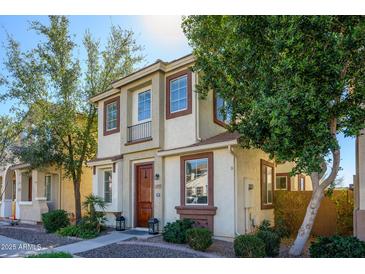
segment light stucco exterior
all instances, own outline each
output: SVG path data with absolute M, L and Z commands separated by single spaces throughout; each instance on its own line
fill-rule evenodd
M 167 223 L 184 217 L 182 211 L 189 212 L 184 214 L 193 216 L 198 209 L 186 206 L 181 209 L 181 161 L 182 157 L 204 153 L 213 153 L 214 204 L 208 210 L 213 218 L 206 221 L 213 225 L 212 229 L 215 237 L 231 238 L 238 234 L 249 233 L 266 218 L 273 222 L 273 209 L 261 209 L 260 170 L 260 161 L 265 160 L 274 163 L 266 154 L 258 150 L 243 150 L 237 143 L 237 139 L 205 141 L 225 133 L 226 128 L 214 122 L 213 99 L 213 92 L 209 92 L 205 98 L 201 98 L 194 90 L 199 77 L 194 73 L 191 74 L 191 112 L 174 118 L 168 117 L 166 109 L 166 88 L 169 77 L 187 70 L 193 65 L 194 59 L 191 54 L 169 63 L 160 61 L 112 83 L 111 89 L 91 98 L 91 102 L 98 106 L 98 147 L 97 158 L 88 163 L 93 169 L 93 193 L 104 198 L 104 170 L 112 170 L 112 199 L 107 208 L 109 225 L 115 225 L 114 213 L 121 213 L 126 219 L 126 227 L 136 227 L 136 165 L 143 163 L 153 163 L 153 184 L 152 189 L 153 205 L 152 216 L 160 220 L 160 229 Z M 151 136 L 141 142 L 128 142 L 128 127 L 139 125 L 137 117 L 138 93 L 146 90 L 151 90 Z M 104 136 L 104 102 L 115 97 L 120 97 L 120 132 Z M 291 172 L 292 165 L 275 165 L 273 172 Z M 306 180 L 309 191 L 310 179 Z M 294 178 L 292 184 L 295 185 Z
M 356 174 L 354 177 L 354 189 L 355 189 L 354 193 L 355 197 L 354 202 L 355 200 L 354 213 L 354 235 L 360 239 L 365 241 L 365 130 L 362 130 L 360 135 L 357 137 L 356 144 Z
M 15 165 L 2 168 L 0 179 L 1 179 L 1 189 L 0 193 L 4 193 L 0 203 L 0 218 L 14 218 L 22 222 L 31 223 L 36 223 L 41 222 L 41 215 L 52 210 L 59 209 L 63 209 L 70 213 L 74 213 L 74 206 L 73 183 L 67 178 L 65 178 L 62 170 L 54 167 L 34 169 L 30 169 L 29 165 Z M 83 201 L 85 196 L 91 194 L 91 169 L 84 166 L 81 181 L 81 200 Z M 49 200 L 46 196 L 46 175 L 50 178 L 50 187 Z

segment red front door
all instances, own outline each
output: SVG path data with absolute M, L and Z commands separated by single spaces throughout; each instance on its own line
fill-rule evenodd
M 153 212 L 153 205 L 152 201 L 153 197 L 153 163 L 149 164 L 142 164 L 136 165 L 136 212 L 137 210 L 136 219 L 136 225 L 139 227 L 148 227 L 148 219 L 152 218 Z

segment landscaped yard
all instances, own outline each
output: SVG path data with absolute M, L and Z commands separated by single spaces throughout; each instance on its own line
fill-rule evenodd
M 55 247 L 69 244 L 80 241 L 79 239 L 67 237 L 63 237 L 52 233 L 46 233 L 41 225 L 34 225 L 21 224 L 14 226 L 0 226 L 0 235 L 1 235 L 18 240 L 31 244 L 35 244 L 36 245 L 40 244 L 42 248 L 47 247 Z

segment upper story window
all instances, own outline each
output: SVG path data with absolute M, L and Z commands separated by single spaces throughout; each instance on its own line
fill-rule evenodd
M 222 97 L 217 94 L 214 94 L 214 120 L 216 123 L 221 125 L 224 126 L 228 125 L 231 121 L 232 116 L 230 107 L 229 106 L 227 102 Z
M 269 209 L 273 208 L 274 183 L 274 166 L 272 163 L 262 160 L 261 161 L 261 209 Z
M 187 109 L 187 75 L 184 75 L 176 79 L 170 81 L 170 109 L 171 113 L 182 111 Z
M 290 190 L 290 177 L 289 173 L 277 173 L 276 176 L 276 190 Z
M 115 97 L 104 102 L 104 135 L 108 135 L 117 132 L 119 132 L 120 124 L 120 99 L 119 97 Z
M 138 95 L 138 120 L 139 122 L 149 120 L 151 119 L 151 90 L 146 90 L 148 91 L 140 92 Z
M 172 75 L 168 76 L 166 80 L 166 119 L 169 119 L 185 115 L 192 113 L 192 90 L 191 71 L 185 70 Z
M 107 105 L 107 112 L 106 123 L 107 131 L 112 130 L 117 128 L 117 106 L 116 102 L 112 102 Z

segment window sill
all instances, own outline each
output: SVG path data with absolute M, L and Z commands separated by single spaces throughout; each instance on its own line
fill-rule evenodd
M 19 205 L 31 206 L 33 203 L 32 201 L 21 201 L 20 200 Z
M 176 206 L 175 209 L 176 209 L 178 214 L 187 215 L 193 214 L 194 215 L 215 215 L 216 213 L 217 207 L 204 205 L 198 206 L 200 205 L 193 205 L 189 206 L 183 205 L 185 206 Z
M 272 205 L 266 205 L 262 204 L 261 206 L 261 210 L 263 210 L 274 209 L 274 205 L 270 204 Z

